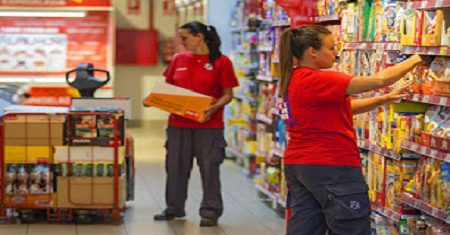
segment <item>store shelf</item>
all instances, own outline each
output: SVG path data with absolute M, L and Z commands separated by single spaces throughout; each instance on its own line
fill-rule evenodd
M 268 117 L 264 114 L 257 114 L 256 116 L 257 120 L 265 123 L 271 125 L 273 121 L 272 119 Z
M 317 16 L 315 17 L 315 21 L 318 23 L 323 22 L 336 21 L 340 20 L 340 15 L 329 15 L 327 16 Z
M 231 52 L 235 53 L 239 53 L 246 54 L 259 52 L 256 50 L 251 50 L 237 49 L 233 49 L 235 50 L 231 50 Z
M 291 25 L 289 21 L 290 20 L 273 20 L 271 26 L 274 27 L 286 27 Z
M 274 155 L 282 158 L 284 155 L 284 151 L 281 149 L 274 147 L 272 151 L 274 154 Z
M 450 0 L 432 0 L 430 1 L 420 1 L 410 2 L 406 3 L 406 9 L 422 9 L 439 8 L 450 7 Z
M 268 190 L 263 186 L 261 184 L 255 183 L 255 188 L 262 193 L 268 197 L 274 200 L 278 200 L 277 199 L 275 195 L 275 193 L 271 192 Z
M 244 32 L 249 30 L 249 27 L 245 26 L 246 27 L 233 27 L 229 30 L 233 33 Z
M 419 199 L 414 198 L 407 194 L 404 193 L 400 195 L 400 201 L 426 213 L 434 217 L 444 221 L 447 223 L 450 223 L 450 215 L 448 214 L 444 211 L 432 206 L 429 204 Z
M 362 50 L 400 50 L 400 43 L 345 43 L 343 48 L 349 50 L 347 49 Z
M 271 76 L 259 75 L 256 76 L 257 80 L 271 82 L 276 81 L 277 79 Z
M 378 146 L 367 141 L 358 140 L 358 147 L 360 148 L 369 150 L 383 156 L 397 160 L 399 160 L 401 159 L 401 155 L 391 150 Z
M 243 159 L 245 158 L 244 155 L 245 154 L 243 154 L 239 151 L 235 149 L 232 147 L 227 147 L 226 149 L 228 153 L 239 158 Z
M 278 109 L 274 107 L 271 108 L 271 113 L 277 115 L 279 115 Z
M 277 200 L 278 204 L 279 204 L 284 208 L 286 208 L 286 203 L 285 199 L 281 198 L 281 196 L 277 193 L 275 193 L 275 196 Z
M 450 153 L 445 152 L 430 148 L 410 141 L 404 140 L 402 143 L 401 148 L 406 149 L 420 154 L 426 156 L 442 160 L 448 162 L 450 162 Z
M 450 106 L 450 98 L 446 97 L 429 95 L 421 94 L 411 94 L 410 98 L 407 98 L 406 100 L 423 103 L 438 105 L 445 106 Z
M 271 52 L 269 53 L 273 52 L 274 49 L 273 46 L 267 46 L 265 47 L 261 46 L 257 48 L 257 51 L 260 52 Z
M 399 222 L 402 217 L 402 215 L 401 214 L 397 212 L 379 205 L 372 202 L 371 205 L 372 210 L 374 210 L 378 212 L 380 214 L 392 220 Z
M 401 48 L 401 53 L 406 54 L 416 54 L 431 55 L 446 56 L 450 56 L 450 50 L 448 46 L 438 46 L 434 47 L 424 46 L 403 46 L 402 50 Z
M 234 94 L 234 98 L 242 100 L 246 100 L 248 98 L 246 96 L 238 94 Z

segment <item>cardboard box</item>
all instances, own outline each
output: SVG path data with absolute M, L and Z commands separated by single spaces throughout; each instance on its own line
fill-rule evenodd
M 145 105 L 155 107 L 168 112 L 178 115 L 197 121 L 202 121 L 204 117 L 204 112 L 209 106 L 215 102 L 215 99 L 212 97 L 200 94 L 187 89 L 186 89 L 169 84 L 161 82 L 157 82 L 152 92 L 146 100 Z
M 6 164 L 17 164 L 38 163 L 52 163 L 53 148 L 50 146 L 4 146 L 4 155 Z
M 56 207 L 56 194 L 6 194 L 5 197 L 5 203 L 6 207 L 11 208 L 27 208 L 31 209 L 42 208 L 52 208 Z
M 423 19 L 422 38 L 421 36 L 422 43 L 421 41 L 422 46 L 439 46 L 441 45 L 441 41 L 443 21 L 443 11 L 441 10 L 425 10 L 423 15 Z
M 19 114 L 15 115 L 7 115 L 4 119 L 4 146 L 54 146 L 63 145 L 64 127 L 65 119 L 65 115 L 22 115 Z
M 415 10 L 411 9 L 407 9 L 404 14 L 401 25 L 401 45 L 406 46 L 412 46 L 414 45 L 414 41 L 416 30 L 415 22 L 416 22 Z
M 114 192 L 115 188 L 114 183 L 114 177 L 69 177 L 63 177 L 59 176 L 57 179 L 57 208 L 113 208 L 114 204 Z M 119 203 L 119 207 L 122 208 L 125 206 L 126 192 L 126 183 L 125 176 L 119 177 L 117 191 L 118 189 Z
M 85 146 L 70 146 L 72 147 L 64 146 L 55 146 L 54 149 L 54 162 L 57 163 L 114 163 L 115 153 L 114 155 L 115 147 Z M 124 159 L 124 149 L 121 145 L 118 148 L 118 158 L 119 164 L 122 164 Z

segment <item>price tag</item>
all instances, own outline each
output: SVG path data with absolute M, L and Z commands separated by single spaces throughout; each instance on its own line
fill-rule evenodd
M 418 49 L 418 53 L 422 54 L 425 53 L 426 48 L 424 47 L 419 47 Z
M 429 54 L 433 55 L 437 55 L 439 51 L 439 48 L 437 47 L 430 47 L 429 50 Z
M 436 157 L 438 154 L 439 153 L 438 150 L 432 149 L 431 150 L 429 155 L 432 157 Z
M 448 47 L 444 46 L 442 46 L 441 45 L 439 54 L 442 55 L 446 55 L 448 50 Z
M 423 95 L 423 102 L 428 103 L 430 99 L 430 96 L 428 95 Z
M 443 106 L 446 106 L 447 104 L 447 98 L 443 97 L 440 97 L 439 104 Z
M 420 95 L 418 94 L 414 94 L 413 93 L 412 100 L 418 102 L 416 101 L 420 101 L 419 100 Z
M 443 3 L 443 0 L 437 0 L 435 6 L 437 8 L 441 7 Z
M 421 6 L 421 8 L 426 8 L 427 6 L 428 1 L 422 1 Z
M 417 151 L 418 149 L 418 145 L 416 143 L 412 143 L 411 149 L 413 150 L 411 151 Z
M 439 210 L 436 208 L 432 208 L 431 215 L 435 217 L 438 217 L 439 213 Z
M 414 2 L 408 2 L 406 6 L 406 9 L 412 9 L 413 5 Z
M 418 209 L 420 208 L 421 202 L 417 200 L 415 200 L 414 203 L 414 207 Z

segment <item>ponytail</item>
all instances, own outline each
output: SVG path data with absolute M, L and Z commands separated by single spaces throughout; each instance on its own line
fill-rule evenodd
M 203 34 L 205 42 L 207 45 L 210 52 L 209 56 L 210 60 L 210 62 L 214 65 L 215 60 L 220 58 L 222 55 L 221 50 L 220 52 L 221 40 L 214 26 L 206 26 L 205 24 L 198 22 L 194 21 L 186 24 L 180 27 L 180 29 L 189 29 L 190 33 L 193 35 L 198 35 L 199 33 Z
M 210 53 L 209 58 L 210 56 L 210 61 L 214 66 L 214 61 L 222 56 L 222 54 L 220 50 L 221 42 L 221 40 L 214 26 L 208 26 L 208 33 L 206 37 L 206 42 L 208 46 Z
M 287 89 L 289 85 L 291 79 L 293 68 L 293 61 L 294 57 L 292 49 L 292 40 L 293 30 L 292 28 L 283 32 L 280 42 L 279 59 L 280 57 L 280 69 L 281 73 L 280 82 L 279 93 L 283 99 L 286 97 Z
M 311 26 L 307 25 L 294 29 L 291 28 L 284 31 L 281 37 L 280 44 L 280 50 L 279 54 L 280 62 L 280 69 L 281 73 L 280 82 L 279 93 L 283 99 L 287 96 L 287 90 L 290 83 L 291 78 L 293 70 L 293 65 L 294 57 L 297 61 L 301 60 L 305 51 L 312 47 L 316 50 L 320 50 L 322 46 L 322 42 L 321 35 L 329 35 L 332 33 L 328 29 L 322 26 Z

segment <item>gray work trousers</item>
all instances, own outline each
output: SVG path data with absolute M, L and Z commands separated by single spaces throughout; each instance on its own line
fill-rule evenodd
M 287 208 L 292 210 L 292 215 L 288 222 L 287 235 L 371 235 L 371 230 L 370 219 L 371 207 L 368 195 L 368 186 L 365 181 L 361 168 L 349 166 L 291 165 L 285 164 L 285 173 L 288 190 Z
M 167 151 L 166 162 L 166 171 L 167 175 L 166 188 L 166 195 L 167 213 L 177 215 L 184 213 L 185 204 L 187 197 L 189 177 L 193 166 L 193 159 L 196 158 L 201 174 L 203 193 L 203 198 L 199 212 L 202 218 L 217 219 L 223 214 L 223 203 L 221 193 L 220 173 L 219 168 L 225 157 L 225 152 L 226 142 L 224 139 L 224 131 L 220 128 L 184 128 L 169 126 L 167 129 L 167 138 L 166 147 Z

